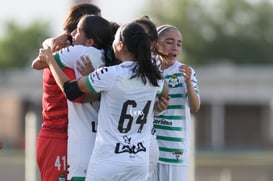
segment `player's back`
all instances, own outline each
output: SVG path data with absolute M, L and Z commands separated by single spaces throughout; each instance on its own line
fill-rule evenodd
M 96 140 L 95 147 L 98 151 L 102 149 L 106 151 L 104 158 L 98 152 L 98 156 L 104 159 L 111 160 L 115 162 L 127 162 L 128 164 L 148 162 L 148 152 L 150 140 L 150 134 L 153 116 L 153 107 L 156 94 L 161 91 L 162 87 L 152 86 L 147 79 L 145 84 L 143 83 L 141 78 L 132 78 L 132 68 L 136 65 L 132 62 L 124 62 L 117 66 L 109 67 L 97 72 L 100 81 L 108 82 L 108 86 L 105 82 L 105 86 L 101 92 L 101 99 L 99 115 L 98 133 L 97 138 L 102 138 Z M 97 88 L 95 84 L 95 90 Z M 100 85 L 99 87 L 104 87 Z

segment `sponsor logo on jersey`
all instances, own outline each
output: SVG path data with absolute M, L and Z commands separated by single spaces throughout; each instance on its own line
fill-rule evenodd
M 155 119 L 154 122 L 154 124 L 159 124 L 163 125 L 172 126 L 172 122 L 170 121 L 168 121 L 164 119 Z
M 140 142 L 135 145 L 131 144 L 131 138 L 129 138 L 125 135 L 124 137 L 123 135 L 124 143 L 118 143 L 116 144 L 115 153 L 118 154 L 124 153 L 137 154 L 139 152 L 146 152 L 146 148 L 144 146 L 142 142 Z

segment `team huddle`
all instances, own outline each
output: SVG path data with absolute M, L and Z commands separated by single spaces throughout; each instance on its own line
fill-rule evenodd
M 64 34 L 45 40 L 37 58 L 32 61 L 32 68 L 38 70 L 43 70 L 42 125 L 37 140 L 37 162 L 42 181 L 175 181 L 187 181 L 189 176 L 190 138 L 190 132 L 191 112 L 197 112 L 200 107 L 200 100 L 196 74 L 193 69 L 177 60 L 182 50 L 182 34 L 175 26 L 167 24 L 158 27 L 146 16 L 140 17 L 122 25 L 109 21 L 102 17 L 100 8 L 95 5 L 87 3 L 82 3 L 71 7 L 64 22 Z

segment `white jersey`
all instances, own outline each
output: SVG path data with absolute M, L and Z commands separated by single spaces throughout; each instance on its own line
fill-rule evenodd
M 136 78 L 130 79 L 132 73 L 132 69 L 136 63 L 129 61 L 115 66 L 102 68 L 90 74 L 86 79 L 91 90 L 96 93 L 101 93 L 101 97 L 99 115 L 99 122 L 96 140 L 90 163 L 92 168 L 92 160 L 106 162 L 115 167 L 118 165 L 122 167 L 130 165 L 135 166 L 144 165 L 148 166 L 149 160 L 149 153 L 151 130 L 153 119 L 153 110 L 156 94 L 163 91 L 164 80 L 158 81 L 160 86 L 159 87 L 153 86 L 147 81 L 145 86 L 140 78 Z
M 159 162 L 160 163 L 172 165 L 180 165 L 189 166 L 190 148 L 190 139 L 191 121 L 191 117 L 189 105 L 188 100 L 188 94 L 183 74 L 178 68 L 183 64 L 177 61 L 176 63 L 163 71 L 164 77 L 168 84 L 170 100 L 167 108 L 163 114 L 158 116 L 155 116 L 154 125 L 156 129 L 157 139 L 160 153 Z M 194 70 L 192 69 L 191 81 L 196 92 L 199 94 L 199 90 L 197 84 L 197 80 L 196 75 Z
M 77 103 L 67 100 L 68 104 L 68 159 L 69 171 L 68 178 L 70 179 L 74 176 L 80 176 L 84 177 L 87 169 L 90 156 L 92 152 L 96 134 L 98 115 L 98 108 L 99 102 L 87 103 Z M 62 68 L 66 67 L 71 68 L 74 70 L 76 78 L 83 76 L 77 70 L 77 66 L 76 61 L 79 60 L 82 55 L 87 55 L 90 59 L 92 64 L 95 69 L 104 65 L 104 57 L 102 51 L 90 46 L 89 47 L 80 45 L 70 46 L 67 48 L 63 49 L 55 56 L 58 64 Z M 81 165 L 81 167 L 77 166 Z

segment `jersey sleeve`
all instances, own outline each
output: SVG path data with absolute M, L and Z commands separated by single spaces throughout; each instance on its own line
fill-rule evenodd
M 116 73 L 114 66 L 112 67 L 102 67 L 96 70 L 87 76 L 85 77 L 85 81 L 89 88 L 93 93 L 99 93 L 103 91 L 106 91 L 111 89 L 114 83 L 117 76 Z
M 197 76 L 195 71 L 192 67 L 191 69 L 192 69 L 191 79 L 194 89 L 197 94 L 199 94 L 199 88 L 197 83 L 198 81 L 197 80 Z
M 161 96 L 163 94 L 164 88 L 164 80 L 163 79 L 158 81 L 159 87 L 157 92 L 157 96 Z
M 88 56 L 94 69 L 96 69 L 102 67 L 104 64 L 104 58 L 103 51 L 97 49 L 93 47 L 89 47 L 88 51 L 85 53 L 83 54 L 87 56 Z
M 56 61 L 61 68 L 65 68 L 66 67 L 70 68 L 75 69 L 75 62 L 80 59 L 80 58 L 83 53 L 83 52 L 87 51 L 88 47 L 79 45 L 75 46 L 69 46 L 65 48 L 62 49 L 55 54 L 55 57 Z
M 59 51 L 55 56 L 55 58 L 59 66 L 62 68 L 66 67 L 71 68 L 75 70 L 77 69 L 77 61 L 81 59 L 79 58 L 83 55 L 88 56 L 90 60 L 92 65 L 93 65 L 94 69 L 96 69 L 103 66 L 104 64 L 104 58 L 103 51 L 97 49 L 93 47 L 88 46 L 90 47 L 79 45 L 75 46 L 70 46 Z
M 68 79 L 75 80 L 76 76 L 75 78 L 75 73 L 73 69 L 69 68 L 65 68 L 64 67 L 63 72 L 70 78 Z M 72 102 L 81 103 L 82 103 L 84 99 L 84 95 L 83 95 L 79 97 L 78 98 L 73 100 Z

